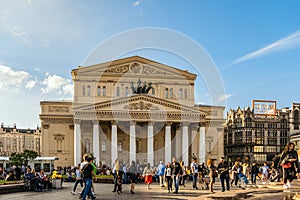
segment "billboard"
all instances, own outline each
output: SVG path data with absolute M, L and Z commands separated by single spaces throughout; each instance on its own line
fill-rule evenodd
M 266 100 L 253 100 L 252 102 L 252 106 L 255 115 L 276 115 L 276 101 Z

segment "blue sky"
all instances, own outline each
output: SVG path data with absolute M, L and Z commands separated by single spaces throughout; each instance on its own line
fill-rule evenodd
M 277 108 L 291 106 L 292 102 L 300 102 L 297 85 L 300 69 L 300 1 L 270 1 L 272 0 L 257 1 L 220 0 L 204 1 L 155 0 L 89 1 L 63 0 L 27 0 L 22 1 L 12 0 L 0 0 L 0 90 L 1 94 L 0 103 L 1 107 L 0 122 L 9 125 L 16 123 L 17 127 L 34 128 L 40 123 L 38 115 L 40 111 L 39 102 L 43 100 L 54 100 L 71 99 L 72 85 L 70 71 L 82 64 L 89 53 L 99 44 L 108 38 L 121 32 L 137 28 L 152 27 L 158 27 L 173 30 L 184 34 L 194 40 L 205 49 L 215 63 L 223 79 L 225 90 L 226 108 L 244 107 L 250 105 L 253 99 L 264 99 L 277 100 Z M 173 55 L 159 51 L 144 51 L 127 53 L 130 55 L 139 55 L 169 65 L 182 69 L 189 69 L 189 63 Z M 198 76 L 196 90 L 196 103 L 211 104 L 206 85 Z M 99 63 L 106 61 L 99 58 Z

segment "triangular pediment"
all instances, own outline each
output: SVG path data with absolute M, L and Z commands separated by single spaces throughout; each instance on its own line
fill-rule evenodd
M 156 76 L 176 77 L 183 76 L 190 79 L 195 79 L 197 75 L 187 72 L 189 71 L 182 70 L 166 65 L 144 58 L 137 56 L 132 56 L 134 57 L 125 58 L 113 61 L 95 65 L 83 67 L 79 67 L 72 71 L 73 77 L 78 75 L 83 76 L 94 76 L 98 75 L 105 76 L 105 75 L 112 76 L 125 76 L 123 75 L 130 76 L 136 77 L 137 76 L 153 76 L 158 77 Z
M 133 96 L 122 98 L 116 99 L 109 101 L 101 102 L 94 104 L 87 105 L 74 108 L 75 112 L 87 112 L 96 111 L 94 112 L 101 111 L 131 111 L 152 112 L 163 112 L 189 113 L 198 114 L 204 116 L 208 115 L 205 111 L 200 111 L 196 108 L 187 106 L 179 103 L 166 100 L 162 99 L 149 95 L 133 95 Z

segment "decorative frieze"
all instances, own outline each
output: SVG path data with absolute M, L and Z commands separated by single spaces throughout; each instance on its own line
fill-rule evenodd
M 69 111 L 69 107 L 57 106 L 49 106 L 49 112 L 67 112 L 68 114 Z

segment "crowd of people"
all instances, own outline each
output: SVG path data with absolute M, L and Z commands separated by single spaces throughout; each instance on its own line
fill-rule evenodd
M 111 168 L 103 164 L 100 170 L 93 162 L 92 156 L 87 154 L 83 156 L 83 162 L 72 168 L 71 167 L 58 169 L 59 173 L 67 175 L 66 181 L 75 181 L 71 193 L 76 194 L 77 187 L 80 183 L 82 189 L 80 192 L 80 198 L 84 200 L 88 197 L 95 199 L 95 193 L 93 181 L 96 174 L 113 175 L 113 191 L 119 194 L 123 193 L 122 184 L 126 183 L 130 183 L 130 193 L 135 195 L 135 185 L 139 182 L 144 182 L 147 188 L 151 189 L 151 184 L 155 181 L 159 183 L 160 187 L 166 187 L 168 193 L 173 193 L 178 194 L 180 187 L 186 187 L 187 180 L 190 180 L 191 188 L 195 190 L 201 189 L 208 190 L 212 193 L 214 192 L 214 184 L 217 177 L 221 184 L 221 192 L 230 191 L 231 187 L 240 187 L 250 185 L 256 185 L 258 178 L 261 184 L 265 184 L 276 181 L 284 183 L 283 189 L 288 189 L 292 187 L 292 182 L 299 172 L 300 172 L 298 154 L 295 148 L 295 144 L 290 142 L 281 153 L 276 154 L 271 163 L 264 162 L 260 163 L 254 161 L 250 161 L 248 157 L 243 160 L 239 159 L 233 162 L 227 162 L 222 156 L 216 164 L 216 160 L 208 159 L 206 163 L 199 163 L 197 157 L 193 156 L 190 164 L 186 165 L 183 161 L 179 162 L 174 158 L 169 162 L 160 161 L 157 166 L 150 166 L 150 163 L 143 164 L 133 161 L 129 164 L 123 164 L 117 158 Z M 14 166 L 7 170 L 0 168 L 0 176 L 8 180 L 20 180 L 22 172 L 24 175 L 24 179 L 30 181 L 31 184 L 34 185 L 35 191 L 40 191 L 51 190 L 50 176 L 46 175 L 43 169 L 37 172 L 29 166 L 24 169 L 19 167 Z

